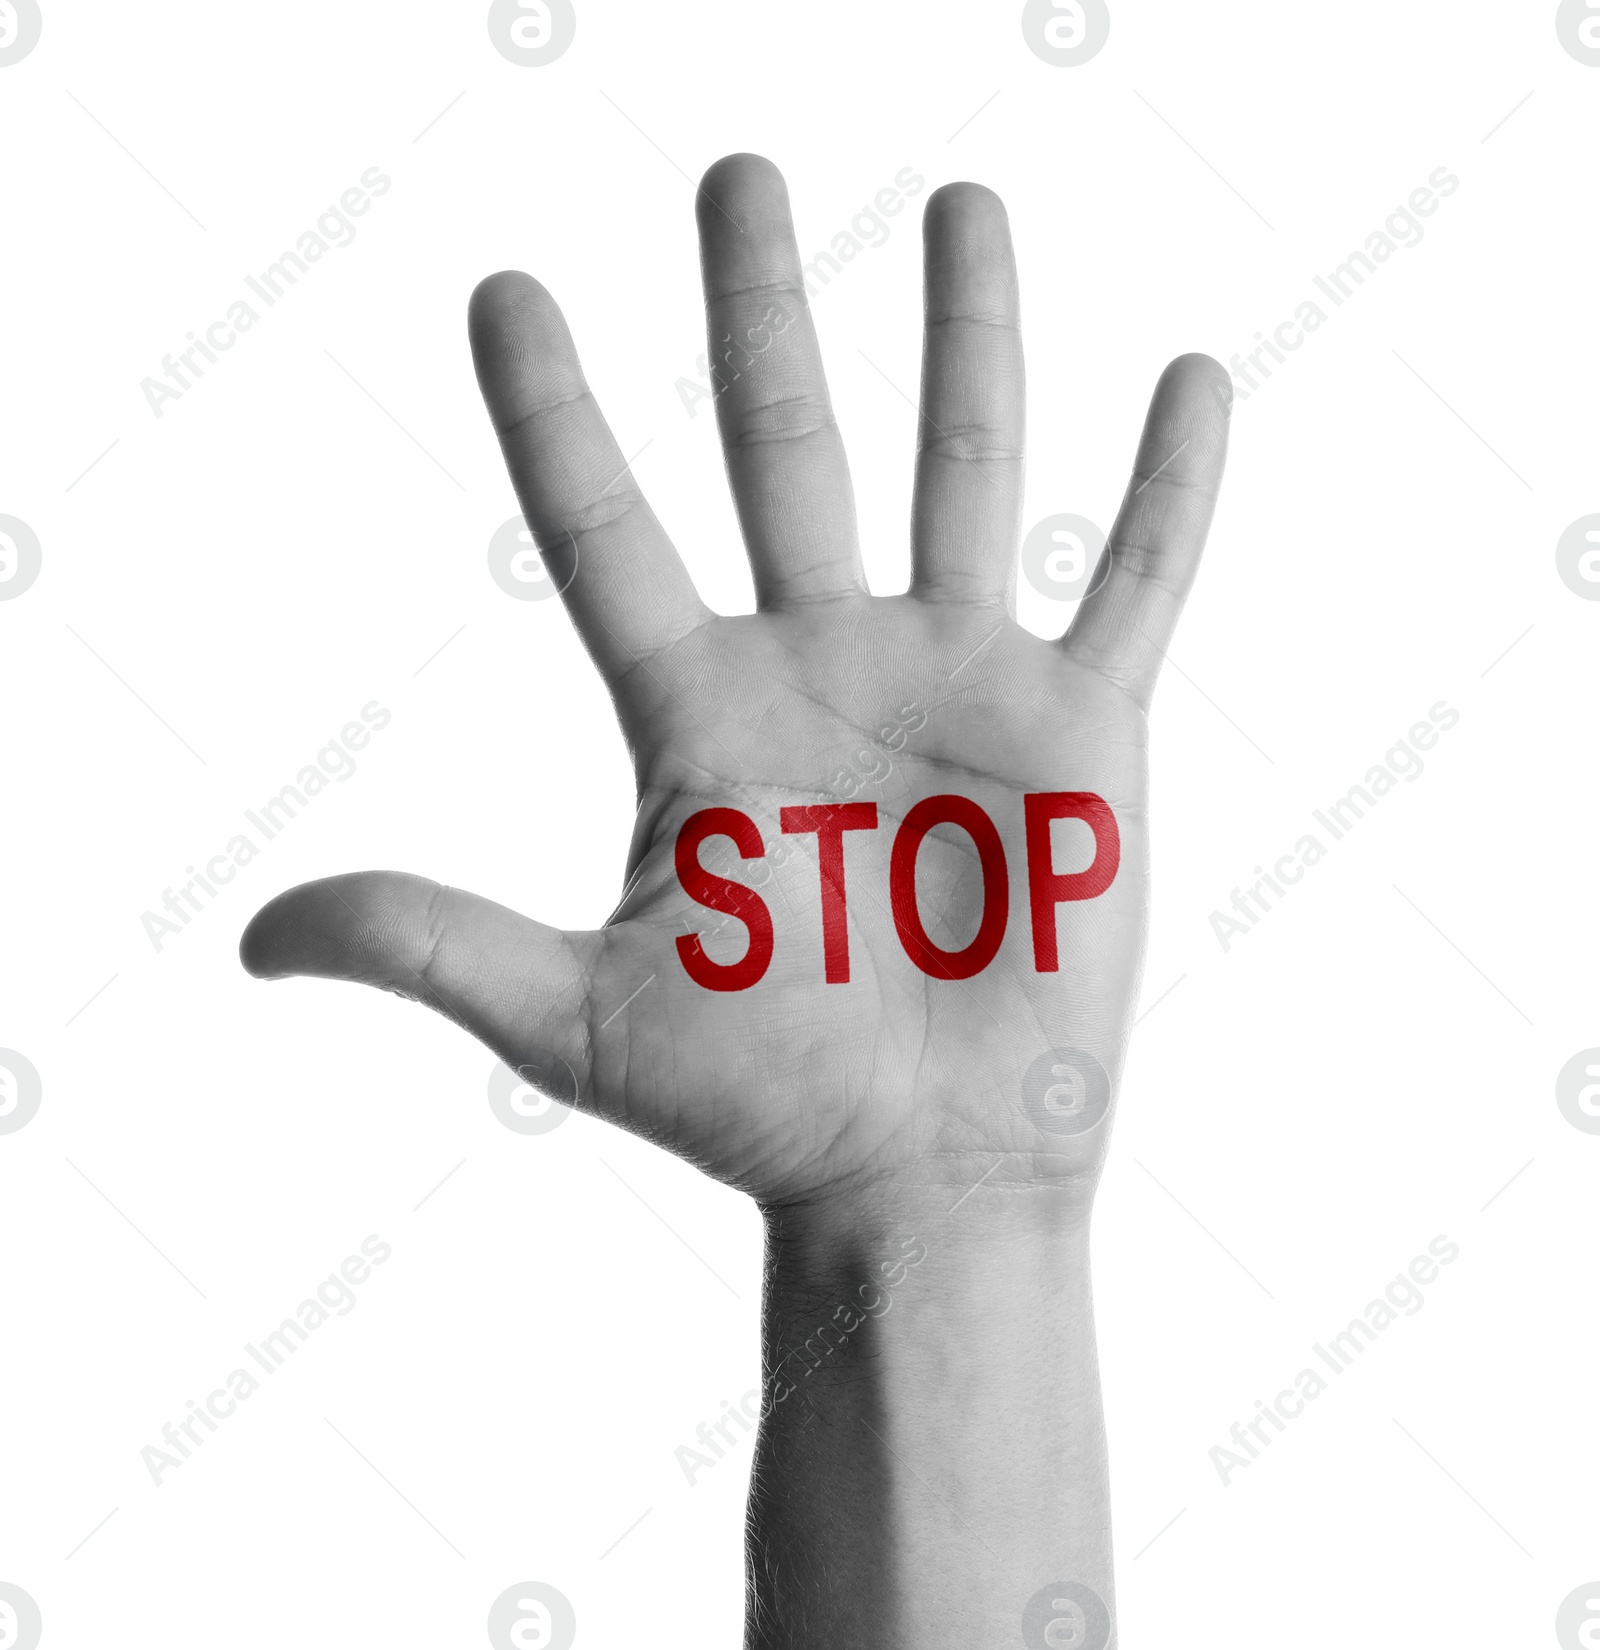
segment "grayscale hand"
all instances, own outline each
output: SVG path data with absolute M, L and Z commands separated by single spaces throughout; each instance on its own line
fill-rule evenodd
M 636 486 L 584 380 L 567 327 L 545 288 L 521 273 L 492 275 L 473 295 L 468 326 L 480 384 L 524 514 L 613 700 L 637 772 L 638 812 L 621 903 L 602 927 L 565 933 L 476 896 L 400 872 L 355 872 L 289 890 L 258 912 L 242 940 L 244 966 L 260 977 L 310 975 L 372 983 L 445 1012 L 516 1068 L 570 1067 L 581 1107 L 659 1142 L 758 1200 L 769 1222 L 768 1372 L 829 1301 L 914 1237 L 928 1256 L 893 1290 L 894 1310 L 845 1342 L 765 1418 L 752 1507 L 751 1645 L 1011 1644 L 1035 1588 L 1080 1580 L 1111 1606 L 1109 1538 L 1087 1278 L 1087 1220 L 1110 1121 L 1059 1130 L 1022 1098 L 1029 1073 L 1055 1049 L 1087 1051 L 1115 1092 L 1139 981 L 1148 908 L 1146 710 L 1208 530 L 1225 459 L 1230 381 L 1209 357 L 1183 356 L 1161 375 L 1102 567 L 1064 637 L 1040 640 L 1013 618 L 1023 470 L 1024 381 L 1016 272 L 1003 205 L 981 186 L 950 184 L 927 201 L 924 359 L 908 592 L 876 597 L 865 586 L 846 454 L 830 406 L 782 178 L 768 161 L 739 154 L 705 174 L 698 211 L 720 435 L 756 590 L 754 614 L 709 612 Z M 1050 907 L 1056 967 L 1044 971 L 1030 901 L 1024 798 L 1061 793 L 1101 798 L 1115 817 L 1121 860 L 1103 893 Z M 911 878 L 930 949 L 917 961 L 897 924 L 890 857 L 897 829 L 920 801 L 965 797 L 994 824 L 1009 880 L 991 960 L 959 978 L 923 966 L 988 950 L 997 867 L 973 831 L 947 821 L 923 839 Z M 727 971 L 761 950 L 760 917 L 722 916 L 689 897 L 676 855 L 684 821 L 711 808 L 748 815 L 760 840 L 706 836 L 697 863 L 757 891 L 770 915 L 772 955 L 754 984 L 714 990 L 692 976 L 696 955 Z M 848 979 L 824 977 L 822 836 L 781 828 L 784 808 L 873 803 L 877 820 L 842 832 Z M 1072 838 L 1043 836 L 1064 873 Z

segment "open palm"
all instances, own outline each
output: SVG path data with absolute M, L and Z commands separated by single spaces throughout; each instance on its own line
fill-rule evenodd
M 1208 357 L 1182 357 L 1162 375 L 1107 554 L 1066 637 L 1044 642 L 1012 618 L 1023 465 L 1023 375 L 1014 262 L 1001 202 L 974 184 L 941 188 L 926 205 L 926 331 L 909 592 L 875 598 L 863 581 L 847 462 L 829 404 L 781 175 L 757 156 L 732 156 L 705 175 L 698 208 L 721 439 L 758 596 L 754 615 L 711 614 L 638 491 L 584 381 L 565 322 L 544 288 L 520 273 L 491 276 L 473 296 L 469 326 L 479 378 L 528 524 L 612 693 L 638 775 L 639 810 L 622 903 L 603 929 L 565 934 L 469 894 L 401 873 L 361 872 L 291 889 L 260 911 L 243 937 L 244 965 L 259 976 L 310 974 L 379 984 L 446 1012 L 549 1091 L 662 1142 L 770 1207 L 881 1176 L 1091 1183 L 1101 1157 L 1141 966 L 1147 901 L 1145 708 L 1209 526 L 1226 447 L 1228 378 Z M 1030 891 L 1047 882 L 1044 916 Z

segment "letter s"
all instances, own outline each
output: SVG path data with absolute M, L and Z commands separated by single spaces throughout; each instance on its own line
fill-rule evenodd
M 732 964 L 717 964 L 706 954 L 698 934 L 678 937 L 675 943 L 686 972 L 698 984 L 712 991 L 735 991 L 750 988 L 764 976 L 772 958 L 774 940 L 771 914 L 765 902 L 754 890 L 704 870 L 698 857 L 701 844 L 710 836 L 728 836 L 743 859 L 766 859 L 761 833 L 747 814 L 732 808 L 713 808 L 696 811 L 680 828 L 675 847 L 675 867 L 681 884 L 690 898 L 709 909 L 737 917 L 749 930 L 749 943 L 744 957 Z

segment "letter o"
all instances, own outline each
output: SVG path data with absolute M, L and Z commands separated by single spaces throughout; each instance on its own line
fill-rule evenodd
M 992 820 L 978 804 L 957 795 L 937 795 L 917 802 L 903 819 L 891 852 L 890 883 L 891 909 L 899 938 L 910 959 L 925 973 L 935 978 L 958 980 L 973 977 L 993 960 L 1003 939 L 1009 915 L 1009 878 L 1004 848 Z M 922 840 L 936 825 L 954 824 L 969 834 L 977 850 L 983 882 L 983 908 L 977 934 L 965 950 L 949 952 L 933 944 L 923 925 L 917 908 L 916 863 Z

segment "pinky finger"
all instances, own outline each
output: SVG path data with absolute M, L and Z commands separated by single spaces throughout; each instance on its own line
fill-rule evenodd
M 1090 588 L 1061 644 L 1074 660 L 1109 677 L 1147 706 L 1200 560 L 1219 491 L 1226 456 L 1232 389 L 1226 370 L 1207 355 L 1190 354 L 1173 361 L 1162 374 L 1152 400 L 1126 496 Z

